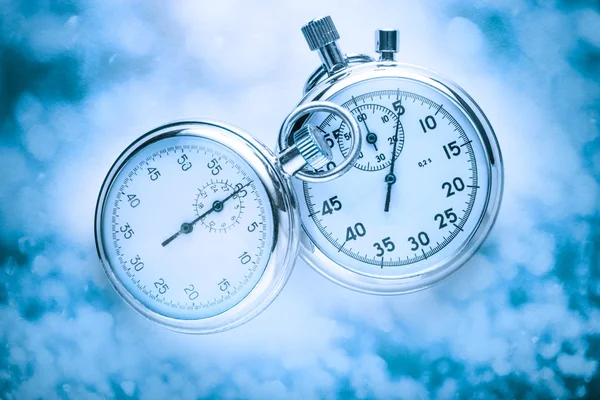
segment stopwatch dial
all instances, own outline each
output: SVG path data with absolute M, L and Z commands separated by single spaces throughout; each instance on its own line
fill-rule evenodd
M 246 192 L 241 183 L 234 185 L 223 179 L 212 179 L 197 190 L 196 202 L 192 205 L 197 216 L 202 218 L 200 220 L 201 224 L 212 232 L 225 233 L 239 223 L 245 207 L 245 202 Z M 208 210 L 217 202 L 233 193 L 227 207 L 220 211 L 211 213 L 203 218 L 203 214 Z M 240 194 L 234 194 L 238 189 L 242 189 Z
M 377 136 L 374 143 L 362 142 L 363 156 L 350 171 L 338 179 L 324 183 L 310 183 L 294 182 L 297 192 L 302 193 L 301 214 L 304 229 L 317 248 L 337 264 L 357 273 L 370 276 L 394 277 L 424 271 L 453 256 L 468 242 L 483 217 L 488 199 L 489 170 L 487 157 L 477 132 L 468 118 L 450 99 L 432 87 L 416 81 L 397 78 L 380 78 L 357 83 L 326 99 L 350 108 L 366 135 L 373 133 Z M 314 116 L 309 122 L 320 125 L 326 138 L 338 138 L 340 149 L 334 149 L 334 160 L 329 167 L 341 161 L 347 153 L 351 137 L 343 137 L 339 120 L 319 120 Z
M 361 151 L 354 166 L 365 171 L 378 171 L 387 168 L 392 161 L 392 157 L 397 158 L 403 149 L 404 135 L 402 124 L 396 129 L 398 122 L 398 117 L 394 111 L 382 105 L 369 103 L 357 105 L 355 97 L 351 101 L 344 103 L 343 107 L 350 109 L 351 113 L 358 122 L 364 137 Z M 341 123 L 338 129 L 331 132 L 337 140 L 340 150 L 344 157 L 347 157 L 352 147 L 352 138 L 346 123 Z
M 121 166 L 110 187 L 102 212 L 102 237 L 108 263 L 118 281 L 135 299 L 154 312 L 174 319 L 201 319 L 217 315 L 233 307 L 248 295 L 260 279 L 269 260 L 274 232 L 271 204 L 265 188 L 256 174 L 246 162 L 228 148 L 214 141 L 200 137 L 183 135 L 160 139 L 140 149 Z

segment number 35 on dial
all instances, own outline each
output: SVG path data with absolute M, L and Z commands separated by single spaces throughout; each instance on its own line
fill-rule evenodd
M 305 246 L 303 255 L 317 270 L 340 284 L 357 290 L 378 293 L 403 293 L 429 286 L 450 273 L 467 260 L 479 246 L 490 228 L 499 204 L 501 173 L 499 150 L 491 129 L 487 135 L 478 123 L 486 120 L 475 105 L 468 109 L 456 99 L 447 87 L 413 80 L 389 77 L 355 82 L 334 93 L 328 100 L 340 104 L 353 114 L 363 132 L 362 152 L 354 168 L 338 180 L 325 183 L 294 182 L 299 194 L 303 227 L 313 246 Z M 327 168 L 332 168 L 347 155 L 352 139 L 345 124 L 333 116 L 319 119 L 316 115 L 308 121 L 317 125 L 334 153 L 334 159 Z

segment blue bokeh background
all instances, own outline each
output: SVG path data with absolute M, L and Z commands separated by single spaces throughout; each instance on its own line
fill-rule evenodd
M 511 0 L 461 1 L 261 1 L 30 1 L 0 0 L 0 395 L 2 399 L 202 398 L 297 399 L 328 398 L 460 398 L 600 398 L 600 316 L 600 5 L 594 1 Z M 479 102 L 495 128 L 504 154 L 506 180 L 504 200 L 497 224 L 483 248 L 463 269 L 440 285 L 417 294 L 395 297 L 378 297 L 351 292 L 328 282 L 299 260 L 285 291 L 262 315 L 236 330 L 208 337 L 172 333 L 141 318 L 120 300 L 104 275 L 94 247 L 93 220 L 95 201 L 102 181 L 112 162 L 135 137 L 165 122 L 188 117 L 208 117 L 239 125 L 266 143 L 275 144 L 279 124 L 299 100 L 306 76 L 320 63 L 301 38 L 300 27 L 311 18 L 331 14 L 341 34 L 344 52 L 373 54 L 373 30 L 392 26 L 401 30 L 400 60 L 432 68 L 458 82 Z

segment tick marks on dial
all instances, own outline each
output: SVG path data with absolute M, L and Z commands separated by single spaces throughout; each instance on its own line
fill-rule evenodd
M 473 208 L 474 197 L 464 197 L 469 191 L 478 189 L 477 178 L 477 166 L 475 162 L 474 149 L 470 145 L 469 135 L 471 131 L 465 132 L 448 110 L 452 105 L 445 106 L 446 102 L 433 102 L 426 97 L 398 90 L 384 90 L 346 97 L 348 101 L 342 105 L 351 110 L 354 117 L 360 116 L 359 124 L 364 128 L 364 119 L 371 130 L 367 133 L 363 147 L 363 158 L 358 160 L 356 168 L 372 171 L 378 166 L 375 160 L 367 158 L 376 153 L 368 137 L 368 133 L 374 133 L 377 137 L 377 145 L 386 158 L 385 163 L 388 168 L 392 157 L 393 139 L 389 141 L 390 149 L 389 153 L 381 148 L 388 144 L 384 139 L 393 136 L 400 104 L 391 111 L 392 104 L 402 98 L 402 110 L 399 126 L 411 141 L 405 161 L 402 157 L 391 175 L 388 170 L 381 174 L 379 178 L 361 179 L 353 172 L 339 179 L 342 184 L 336 188 L 360 187 L 361 192 L 359 196 L 353 191 L 347 204 L 342 196 L 347 192 L 326 192 L 319 189 L 324 186 L 302 183 L 308 212 L 302 214 L 303 221 L 308 215 L 314 223 L 305 224 L 306 231 L 321 251 L 343 265 L 353 265 L 360 269 L 359 264 L 345 264 L 344 257 L 349 257 L 358 262 L 375 266 L 378 271 L 382 267 L 400 267 L 428 260 L 439 251 L 447 246 L 460 234 Z M 401 183 L 406 174 L 422 173 L 415 157 L 420 146 L 446 145 L 450 140 L 456 140 L 456 147 L 463 143 L 462 157 L 466 158 L 469 164 L 464 167 L 462 162 L 449 165 L 440 162 L 432 163 L 427 158 L 427 168 L 423 173 L 431 175 L 421 182 L 425 193 L 429 193 L 416 208 L 412 206 L 410 210 L 399 207 L 397 213 L 389 213 L 391 217 L 381 218 L 381 208 L 369 201 L 370 196 L 361 196 L 364 192 L 376 190 L 374 182 L 383 180 L 385 185 L 396 181 L 393 194 L 394 204 L 390 209 L 396 211 L 394 205 L 410 193 Z M 364 222 L 372 216 L 374 225 L 367 226 L 369 235 L 349 245 L 333 232 L 356 223 L 356 218 Z M 428 185 L 439 186 L 440 182 L 451 180 L 453 176 L 461 176 L 465 183 L 470 179 L 469 190 L 458 191 L 448 201 L 445 192 L 439 192 L 440 198 L 432 198 L 438 191 L 433 192 L 428 190 Z M 447 129 L 442 123 L 438 128 L 439 132 L 428 132 L 428 136 L 417 136 L 423 134 L 418 128 L 418 121 L 426 115 L 435 115 L 438 120 L 447 119 L 452 127 Z M 334 194 L 339 195 L 344 205 L 344 213 L 316 216 L 322 203 Z M 427 232 L 435 246 L 420 246 L 419 250 L 409 252 L 409 248 L 402 240 L 418 232 Z M 374 241 L 378 241 L 389 236 L 396 246 L 395 253 L 391 258 L 376 256 L 371 247 Z M 457 216 L 455 227 L 445 217 L 450 229 L 447 233 L 438 232 L 439 222 L 434 222 L 431 216 L 453 207 Z M 392 115 L 388 115 L 388 123 L 384 123 L 378 110 L 389 107 Z M 431 174 L 439 174 L 443 171 L 452 174 L 438 182 Z M 343 146 L 346 139 L 341 131 L 337 138 L 343 155 Z M 431 210 L 432 214 L 425 210 L 429 202 L 436 202 L 436 209 Z M 379 126 L 394 128 L 389 132 L 380 130 Z M 444 139 L 440 133 L 459 132 L 448 136 Z M 382 104 L 373 104 L 373 99 L 382 100 Z M 467 207 L 459 205 L 466 199 Z M 360 197 L 360 201 L 350 201 L 354 198 Z M 359 163 L 369 168 L 360 168 Z M 455 135 L 457 139 L 447 139 Z M 436 148 L 426 147 L 432 151 Z M 462 214 L 457 212 L 464 208 Z M 455 175 L 453 168 L 458 169 Z M 410 223 L 415 225 L 407 228 Z M 321 127 L 328 126 L 323 123 Z M 331 251 L 328 244 L 332 245 Z M 413 131 L 415 124 L 417 129 Z
M 358 100 L 355 98 L 343 104 L 343 107 L 347 108 L 359 123 L 366 131 L 364 142 L 360 156 L 353 166 L 364 171 L 378 171 L 386 168 L 390 165 L 392 158 L 397 158 L 403 149 L 404 141 L 404 133 L 401 123 L 398 135 L 393 135 L 398 124 L 398 119 L 396 113 L 386 107 L 379 104 L 366 103 L 366 99 L 361 96 L 362 104 L 358 105 Z M 341 153 L 345 157 L 350 153 L 352 137 L 344 123 L 333 134 L 337 140 Z M 395 152 L 390 154 L 394 148 Z
M 250 184 L 243 185 L 239 183 L 235 185 L 230 184 L 228 179 L 212 180 L 199 189 L 194 206 L 195 211 L 198 216 L 212 203 L 211 209 L 217 214 L 212 214 L 212 218 L 203 217 L 200 221 L 204 226 L 209 228 L 209 232 L 227 232 L 227 230 L 238 224 L 244 208 L 244 199 L 249 192 L 244 188 Z M 233 199 L 229 203 L 225 204 L 228 199 Z M 221 200 L 224 196 L 227 200 Z
M 164 241 L 162 243 L 162 247 L 166 246 L 174 240 L 181 234 L 188 234 L 192 232 L 195 224 L 203 219 L 207 216 L 214 212 L 219 212 L 223 210 L 223 204 L 233 197 L 239 193 L 246 187 L 252 183 L 252 180 L 243 185 L 240 186 L 228 196 L 221 200 L 214 201 L 212 207 L 198 216 L 198 217 L 188 223 L 184 222 L 181 226 L 179 231 L 174 234 Z

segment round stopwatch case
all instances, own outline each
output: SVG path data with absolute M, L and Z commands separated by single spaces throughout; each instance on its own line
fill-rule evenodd
M 240 129 L 218 122 L 204 120 L 192 122 L 176 122 L 151 131 L 138 139 L 121 154 L 110 170 L 102 186 L 96 209 L 95 232 L 97 250 L 109 280 L 123 299 L 146 318 L 175 330 L 193 333 L 207 333 L 225 330 L 250 320 L 270 304 L 282 289 L 291 271 L 298 252 L 299 225 L 295 197 L 289 181 L 275 165 L 275 157 L 268 148 Z
M 455 83 L 427 69 L 393 61 L 374 61 L 348 67 L 320 82 L 312 81 L 300 104 L 317 100 L 330 101 L 348 109 L 358 122 L 363 134 L 362 151 L 352 170 L 336 181 L 324 183 L 303 182 L 292 179 L 298 195 L 302 227 L 301 256 L 322 275 L 346 287 L 363 292 L 379 294 L 400 294 L 427 288 L 453 273 L 477 251 L 492 227 L 499 209 L 503 187 L 503 172 L 500 148 L 490 123 L 472 98 Z M 345 125 L 311 117 L 308 122 L 320 128 L 335 154 L 331 166 L 344 159 L 352 139 Z M 280 139 L 279 147 L 289 145 Z

